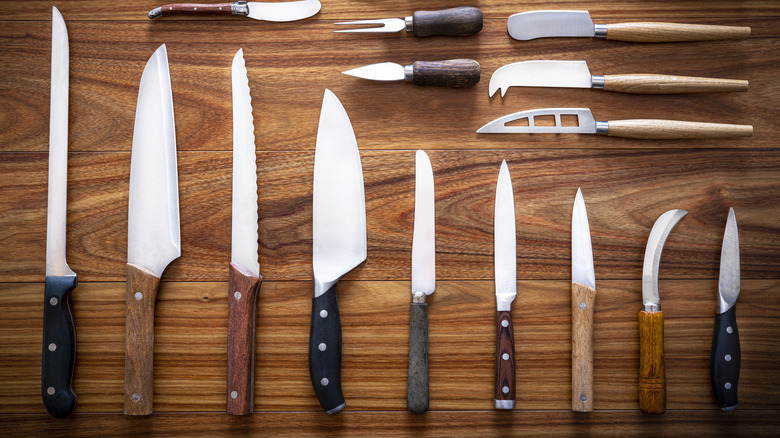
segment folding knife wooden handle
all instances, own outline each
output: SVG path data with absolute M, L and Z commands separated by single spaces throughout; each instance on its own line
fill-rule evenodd
M 587 286 L 572 282 L 572 410 L 579 412 L 591 412 L 593 408 L 593 319 L 596 291 Z
M 153 362 L 154 340 L 154 316 L 156 299 L 160 278 L 144 268 L 127 263 L 126 295 L 125 377 L 124 398 L 124 415 L 150 415 L 153 410 Z
M 412 31 L 415 36 L 420 37 L 439 35 L 470 35 L 475 34 L 481 31 L 483 27 L 483 16 L 480 9 L 473 7 L 458 7 L 449 9 L 434 11 L 418 11 L 413 13 L 412 18 Z
M 163 16 L 168 16 L 184 14 L 213 15 L 229 15 L 233 14 L 233 4 L 229 2 L 227 3 L 204 4 L 200 3 L 189 3 L 167 4 L 154 9 L 148 13 L 148 17 L 152 19 Z
M 751 27 L 727 26 L 653 22 L 635 22 L 629 23 L 611 24 L 607 25 L 606 39 L 611 40 L 638 42 L 672 42 L 741 39 L 751 37 Z
M 228 323 L 227 399 L 226 408 L 227 413 L 233 415 L 244 415 L 253 413 L 254 401 L 255 330 L 257 295 L 262 279 L 240 264 L 231 263 L 229 268 Z
M 427 411 L 429 406 L 429 378 L 428 355 L 428 308 L 426 302 L 412 302 L 410 312 L 409 354 L 407 390 L 407 409 L 413 413 L 423 413 Z
M 310 378 L 316 395 L 323 409 L 329 414 L 336 414 L 346 406 L 341 387 L 341 357 L 342 347 L 341 328 L 337 294 L 337 283 L 320 296 L 313 298 L 309 345 L 309 364 Z
M 640 311 L 639 316 L 640 357 L 639 372 L 639 403 L 641 411 L 648 414 L 663 414 L 666 410 L 666 385 L 664 355 L 664 317 L 662 311 L 651 312 L 645 311 Z
M 494 406 L 497 409 L 514 409 L 515 405 L 516 391 L 515 362 L 514 333 L 511 313 L 508 311 L 498 311 L 497 315 L 496 344 Z
M 53 416 L 57 418 L 63 418 L 69 415 L 75 407 L 77 399 L 72 387 L 72 379 L 75 361 L 76 349 L 76 334 L 70 304 L 70 294 L 77 284 L 77 276 L 72 276 L 49 276 L 45 277 L 43 328 L 43 343 L 41 381 L 42 385 L 42 397 L 45 408 Z

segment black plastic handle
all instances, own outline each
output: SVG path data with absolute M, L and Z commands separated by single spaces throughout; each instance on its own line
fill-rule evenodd
M 70 294 L 77 284 L 77 276 L 45 277 L 43 325 L 42 371 L 41 376 L 43 402 L 46 409 L 51 415 L 57 418 L 63 418 L 69 415 L 74 409 L 77 401 L 77 397 L 72 388 L 72 380 L 76 351 L 76 334 L 70 304 Z
M 409 359 L 408 366 L 407 399 L 407 409 L 413 413 L 423 413 L 428 410 L 429 402 L 428 344 L 428 320 L 427 303 L 412 303 L 410 313 Z
M 740 368 L 740 347 L 736 319 L 735 305 L 728 310 L 715 316 L 711 354 L 711 380 L 717 401 L 722 410 L 731 411 L 737 408 L 737 390 Z
M 449 9 L 434 11 L 418 11 L 413 13 L 413 26 L 412 31 L 415 36 L 420 37 L 439 35 L 470 35 L 475 34 L 481 31 L 483 27 L 483 16 L 481 10 L 475 7 L 458 7 Z
M 342 349 L 341 328 L 337 296 L 336 283 L 319 297 L 313 297 L 309 345 L 309 368 L 312 385 L 319 401 L 324 410 L 329 414 L 334 414 L 342 410 L 345 406 L 341 385 L 341 355 Z

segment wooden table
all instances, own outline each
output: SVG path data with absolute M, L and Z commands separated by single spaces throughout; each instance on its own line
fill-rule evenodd
M 47 192 L 51 2 L 0 2 L 0 212 L 0 431 L 16 435 L 234 435 L 475 435 L 777 434 L 780 428 L 780 253 L 780 3 L 769 1 L 481 1 L 485 28 L 478 36 L 416 38 L 407 34 L 353 35 L 332 33 L 335 20 L 402 17 L 417 9 L 436 9 L 460 5 L 442 0 L 422 2 L 327 0 L 315 18 L 293 23 L 259 22 L 238 17 L 148 21 L 146 12 L 159 4 L 152 0 L 112 3 L 85 0 L 56 3 L 67 22 L 71 52 L 67 257 L 80 282 L 72 297 L 78 342 L 74 387 L 80 401 L 73 415 L 61 421 L 46 415 L 40 398 L 40 373 Z M 141 419 L 122 416 L 128 175 L 138 83 L 146 60 L 162 42 L 168 47 L 176 119 L 182 255 L 166 269 L 158 298 L 155 329 L 154 414 Z M 317 122 L 324 88 L 333 90 L 349 113 L 360 149 L 365 181 L 369 258 L 347 276 L 339 294 L 343 327 L 343 386 L 348 408 L 334 417 L 322 412 L 309 382 L 307 356 L 311 292 L 311 183 Z M 224 414 L 225 398 L 232 130 L 230 64 L 236 50 L 243 47 L 253 100 L 259 184 L 260 270 L 264 278 L 258 303 L 255 415 L 236 418 Z M 430 300 L 430 412 L 411 415 L 405 409 L 415 149 L 428 151 L 436 178 L 437 290 Z M 647 96 L 572 89 L 511 88 L 505 97 L 488 97 L 489 76 L 503 64 L 530 59 L 585 59 L 594 73 L 660 73 L 750 80 L 747 93 Z M 754 137 L 731 140 L 637 141 L 586 135 L 478 135 L 475 130 L 492 119 L 515 111 L 547 107 L 590 107 L 597 119 L 660 118 L 754 125 Z M 587 39 L 511 40 L 506 33 L 506 17 L 521 10 L 589 9 L 596 22 L 667 21 L 752 26 L 753 36 L 748 40 L 691 43 L 639 44 Z M 502 158 L 510 164 L 516 198 L 518 297 L 514 304 L 518 399 L 514 412 L 492 410 L 495 327 L 492 232 L 495 183 Z M 637 314 L 641 307 L 641 267 L 646 239 L 657 216 L 674 207 L 690 211 L 667 240 L 661 264 L 660 297 L 666 317 L 666 357 L 669 412 L 656 418 L 639 413 L 637 399 L 638 353 Z M 594 346 L 594 413 L 571 413 L 570 222 L 576 188 L 583 189 L 590 221 L 597 283 Z M 742 349 L 739 409 L 731 414 L 718 411 L 709 381 L 709 360 L 721 241 L 729 206 L 736 210 L 740 233 L 742 289 L 737 308 Z M 345 69 L 382 61 L 406 62 L 469 57 L 482 63 L 482 81 L 472 89 L 425 88 L 401 83 L 374 83 L 339 74 Z

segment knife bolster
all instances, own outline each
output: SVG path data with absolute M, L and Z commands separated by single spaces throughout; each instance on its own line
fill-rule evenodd
M 661 311 L 655 312 L 639 311 L 639 339 L 640 353 L 639 376 L 639 403 L 641 411 L 647 414 L 663 414 L 666 410 L 666 387 L 664 353 L 664 317 Z

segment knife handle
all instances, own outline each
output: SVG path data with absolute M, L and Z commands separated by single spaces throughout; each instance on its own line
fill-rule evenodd
M 711 380 L 717 401 L 722 410 L 731 411 L 737 408 L 737 389 L 741 362 L 739 338 L 736 321 L 735 305 L 722 314 L 716 314 L 714 327 L 711 354 Z
M 593 319 L 596 291 L 588 286 L 572 282 L 572 410 L 578 412 L 591 412 L 593 408 Z
M 475 7 L 457 7 L 435 11 L 418 11 L 413 13 L 412 18 L 412 31 L 415 36 L 420 37 L 439 35 L 470 35 L 475 34 L 481 31 L 483 27 L 483 18 L 481 10 Z
M 227 397 L 226 410 L 229 415 L 246 415 L 253 413 L 254 401 L 255 330 L 257 295 L 262 279 L 240 264 L 231 263 L 229 268 L 228 323 Z
M 513 329 L 513 324 L 510 311 L 497 311 L 497 318 L 496 343 L 495 376 L 494 407 L 497 409 L 514 409 L 516 393 L 515 390 L 515 355 Z
M 154 318 L 155 304 L 160 278 L 149 271 L 139 266 L 127 264 L 126 293 L 126 315 L 124 411 L 124 415 L 148 415 L 152 413 L 153 407 L 153 361 L 154 339 Z
M 428 339 L 428 313 L 427 302 L 412 302 L 410 312 L 409 354 L 407 392 L 407 409 L 413 413 L 423 413 L 427 411 L 429 406 Z
M 70 294 L 77 284 L 77 276 L 72 276 L 46 276 L 44 295 L 42 367 L 42 397 L 45 408 L 51 415 L 57 418 L 63 418 L 69 415 L 75 407 L 77 398 L 72 388 L 72 380 L 76 351 L 76 336 L 70 303 Z
M 607 135 L 611 137 L 617 137 L 639 139 L 694 139 L 715 138 L 752 137 L 753 129 L 752 125 L 742 125 L 695 122 L 649 119 L 631 119 L 606 122 Z
M 417 85 L 429 85 L 459 87 L 470 87 L 478 83 L 480 79 L 480 66 L 477 61 L 469 59 L 452 59 L 454 60 L 434 61 L 417 61 L 412 64 L 412 82 Z
M 670 23 L 648 22 L 633 22 L 607 25 L 606 39 L 611 40 L 638 42 L 672 42 L 718 40 L 741 39 L 751 37 L 751 27 Z
M 639 372 L 639 403 L 641 411 L 647 414 L 663 414 L 666 410 L 666 387 L 664 353 L 664 319 L 662 311 L 652 312 L 640 311 L 639 316 L 640 357 Z
M 341 328 L 336 283 L 319 297 L 313 297 L 309 346 L 309 368 L 311 381 L 316 395 L 323 409 L 329 414 L 334 414 L 342 410 L 345 406 L 341 385 L 341 353 L 342 349 Z
M 211 15 L 229 15 L 233 14 L 242 15 L 248 15 L 248 8 L 246 12 L 234 12 L 234 7 L 240 7 L 240 5 L 236 6 L 232 3 L 198 4 L 200 3 L 179 3 L 175 4 L 167 4 L 154 9 L 148 13 L 148 17 L 152 19 L 163 16 L 168 16 L 184 14 Z M 245 4 L 243 9 L 246 9 Z
M 743 92 L 748 90 L 748 81 L 744 80 L 709 78 L 681 76 L 648 74 L 621 74 L 619 75 L 605 75 L 603 89 L 607 91 L 641 94 L 662 94 L 685 93 L 716 92 Z

